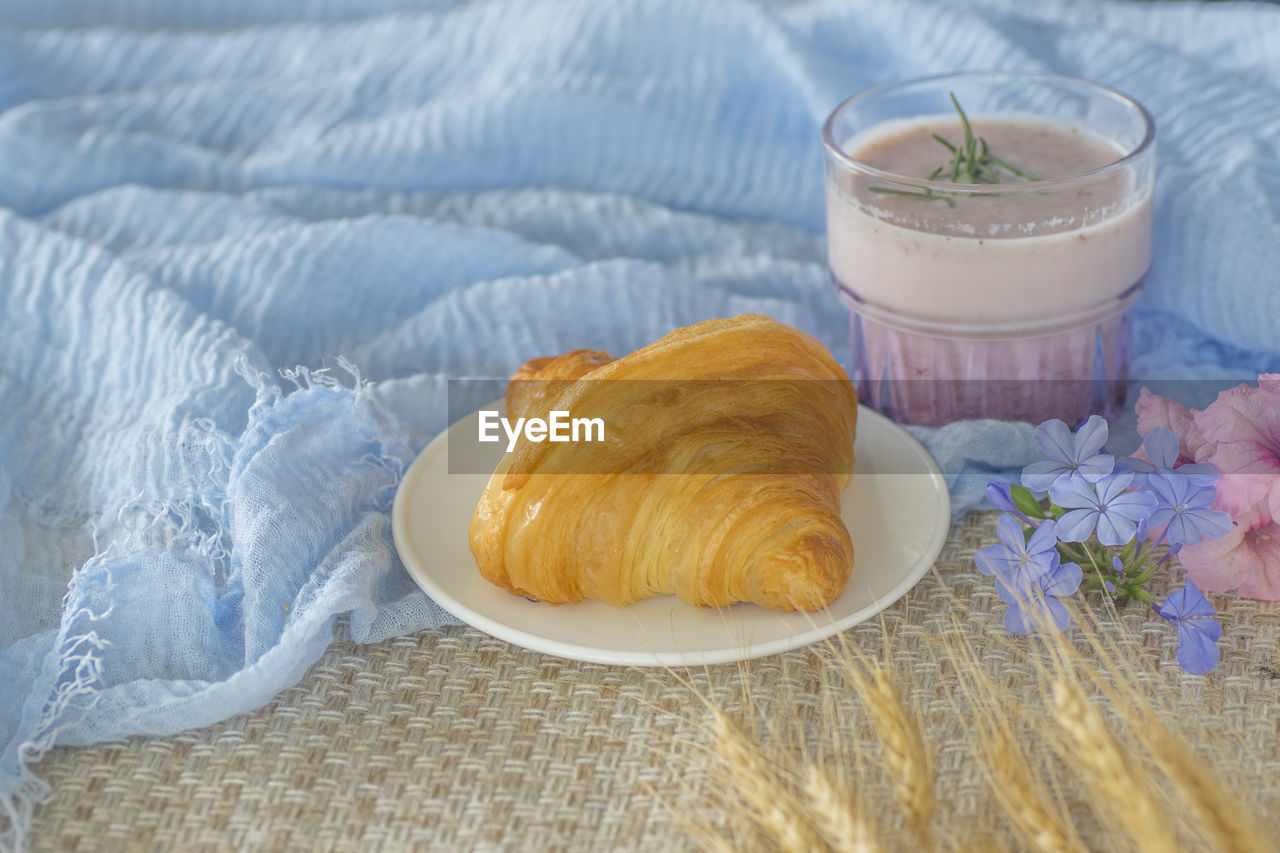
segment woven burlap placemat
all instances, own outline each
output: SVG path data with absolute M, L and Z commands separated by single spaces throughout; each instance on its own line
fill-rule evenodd
M 36 768 L 53 790 L 37 812 L 32 834 L 34 850 L 229 849 L 339 849 L 680 850 L 698 847 L 694 824 L 725 825 L 716 804 L 727 783 L 706 748 L 707 711 L 699 696 L 740 713 L 775 744 L 832 758 L 830 743 L 840 743 L 839 761 L 873 750 L 853 692 L 832 685 L 824 650 L 810 647 L 749 662 L 680 672 L 575 662 L 527 651 L 459 625 L 370 645 L 354 644 L 343 633 L 305 678 L 261 710 L 174 737 L 137 737 L 87 748 L 55 748 Z M 952 697 L 955 677 L 937 651 L 939 635 L 960 630 L 974 640 L 982 668 L 1014 695 L 1031 683 L 1027 662 L 988 638 L 1005 611 L 992 585 L 972 564 L 973 551 L 992 541 L 994 514 L 972 514 L 955 523 L 934 571 L 879 619 L 850 630 L 848 637 L 874 657 L 888 645 L 908 705 L 918 710 L 936 760 L 939 830 L 962 822 L 970 839 L 1000 825 Z M 1169 713 L 1228 736 L 1231 749 L 1213 748 L 1213 760 L 1261 803 L 1280 797 L 1280 609 L 1272 605 L 1214 595 L 1225 628 L 1220 666 L 1208 677 L 1187 676 L 1175 663 L 1175 632 L 1137 604 L 1122 612 L 1123 628 L 1140 637 L 1154 677 L 1172 697 Z M 1084 819 L 1080 827 L 1092 849 L 1110 849 L 1110 841 Z M 900 818 L 885 813 L 877 818 L 890 841 L 902 828 Z M 893 780 L 868 776 L 868 785 L 888 785 Z

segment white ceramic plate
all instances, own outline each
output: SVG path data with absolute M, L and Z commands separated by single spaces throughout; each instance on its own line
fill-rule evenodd
M 399 486 L 393 509 L 393 536 L 407 572 L 428 595 L 457 618 L 496 637 L 529 649 L 588 662 L 649 666 L 702 665 L 742 660 L 785 651 L 831 636 L 878 613 L 904 595 L 933 565 L 951 524 L 949 498 L 943 478 L 930 456 L 911 436 L 883 415 L 859 406 L 855 474 L 842 497 L 843 516 L 855 545 L 855 565 L 847 588 L 825 613 L 780 613 L 748 603 L 706 610 L 687 605 L 671 594 L 620 608 L 592 600 L 559 606 L 529 601 L 490 584 L 479 574 L 469 549 L 468 526 L 489 475 L 449 473 L 448 435 L 455 430 L 477 431 L 477 413 L 467 416 L 430 442 L 410 467 Z M 493 470 L 503 453 L 502 444 L 484 444 L 484 469 L 467 460 L 466 470 Z M 501 401 L 485 408 L 501 409 Z

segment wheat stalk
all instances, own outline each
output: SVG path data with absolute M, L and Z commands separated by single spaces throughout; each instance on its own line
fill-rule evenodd
M 809 765 L 803 791 L 807 798 L 807 808 L 834 853 L 878 853 L 882 848 L 870 824 L 850 793 L 817 765 Z
M 1070 822 L 1062 819 L 1047 803 L 1040 780 L 1030 765 L 1009 728 L 991 728 L 978 734 L 992 794 L 1018 835 L 1030 849 L 1044 853 L 1072 853 L 1085 849 Z
M 719 709 L 713 709 L 712 731 L 716 739 L 716 747 L 728 769 L 740 796 L 752 810 L 750 816 L 783 853 L 807 853 L 822 849 L 822 844 L 809 820 L 808 816 L 779 773 L 764 757 L 757 746 L 740 725 Z
M 1247 853 L 1272 849 L 1256 820 L 1178 732 L 1161 721 L 1155 710 L 1166 695 L 1145 665 L 1144 651 L 1131 632 L 1101 631 L 1095 615 L 1093 620 L 1077 618 L 1079 649 L 1068 635 L 1045 631 L 1038 647 L 995 630 L 990 637 L 1035 675 L 1024 687 L 1045 697 L 1044 703 L 1018 704 L 1013 689 L 998 685 L 978 658 L 971 633 L 961 628 L 926 638 L 951 654 L 965 708 L 951 704 L 956 717 L 969 726 L 974 754 L 982 766 L 990 796 L 1005 820 L 992 831 L 968 827 L 952 827 L 939 845 L 959 849 L 990 849 L 1013 842 L 1021 849 L 1070 853 L 1086 849 L 1068 812 L 1064 790 L 1087 803 L 1101 821 L 1140 851 L 1172 851 L 1193 831 L 1207 850 Z M 721 805 L 754 825 L 745 831 L 772 848 L 786 851 L 837 850 L 875 851 L 884 849 L 874 819 L 882 803 L 863 800 L 864 785 L 850 785 L 841 773 L 848 763 L 821 757 L 826 745 L 858 742 L 864 719 L 881 747 L 876 753 L 891 782 L 892 796 L 914 838 L 900 839 L 905 850 L 933 847 L 936 776 L 919 717 L 909 709 L 886 664 L 874 663 L 842 634 L 823 674 L 825 726 L 817 754 L 806 759 L 803 745 L 792 744 L 776 764 L 752 737 L 755 727 L 730 717 L 703 698 L 711 712 L 708 749 L 722 760 L 727 782 Z M 834 694 L 840 679 L 825 680 L 838 672 L 857 695 L 866 715 L 855 722 L 836 720 Z M 730 849 L 744 839 L 714 836 L 703 840 L 718 850 Z M 885 654 L 895 645 L 886 633 Z
M 1073 853 L 1086 850 L 1065 810 L 1047 795 L 1042 778 L 1027 757 L 1026 744 L 1020 743 L 1016 733 L 1022 715 L 981 666 L 971 642 L 953 617 L 953 630 L 943 635 L 941 643 L 955 666 L 962 693 L 967 697 L 973 725 L 975 746 L 993 798 L 1026 848 L 1043 853 Z M 953 710 L 960 716 L 960 709 L 953 703 Z
M 932 821 L 935 808 L 935 776 L 931 758 L 918 720 L 905 706 L 895 685 L 884 667 L 872 665 L 861 653 L 850 648 L 842 636 L 840 651 L 836 656 L 843 672 L 862 700 L 882 749 L 882 759 L 893 781 L 895 799 L 903 812 L 908 826 L 913 830 L 924 848 L 932 847 Z
M 1096 628 L 1097 616 L 1091 609 L 1076 620 L 1090 648 L 1090 654 L 1111 679 L 1102 679 L 1097 668 L 1088 671 L 1092 681 L 1120 714 L 1146 754 L 1157 766 L 1177 797 L 1176 811 L 1193 819 L 1190 826 L 1209 843 L 1210 849 L 1227 853 L 1265 853 L 1275 848 L 1265 840 L 1265 833 L 1208 763 L 1195 755 L 1188 745 L 1160 720 L 1147 695 L 1139 687 L 1134 660 L 1141 660 L 1140 652 L 1119 646 L 1122 641 L 1111 634 L 1104 638 Z
M 714 833 L 700 837 L 702 853 L 739 853 L 738 848 L 734 846 L 731 842 L 718 834 Z
M 1045 727 L 1045 733 L 1065 764 L 1076 771 L 1088 788 L 1090 803 L 1124 833 L 1139 851 L 1165 851 L 1178 849 L 1173 826 L 1176 815 L 1163 809 L 1155 795 L 1155 787 L 1141 764 L 1134 761 L 1112 732 L 1096 706 L 1088 699 L 1082 681 L 1104 686 L 1105 681 L 1094 667 L 1084 660 L 1063 633 L 1050 624 L 1040 624 L 1037 634 L 1043 641 L 1048 660 L 1030 658 L 1031 663 L 1041 685 L 1048 688 L 1046 706 L 1056 728 Z M 1104 668 L 1115 663 L 1112 659 L 1103 661 Z M 1104 690 L 1104 698 L 1112 697 Z M 1131 695 L 1137 692 L 1130 686 Z
M 1106 725 L 1096 707 L 1089 702 L 1079 682 L 1068 677 L 1060 667 L 1053 676 L 1049 706 L 1052 717 L 1066 736 L 1066 743 L 1060 745 L 1061 756 L 1069 764 L 1076 766 L 1090 788 L 1093 802 L 1101 807 L 1139 850 L 1164 852 L 1179 849 L 1171 832 L 1172 816 L 1160 809 L 1144 774 L 1128 757 Z
M 896 688 L 885 671 L 881 669 L 872 674 L 870 689 L 863 694 L 874 726 L 879 735 L 887 763 L 895 776 L 895 796 L 907 817 L 907 821 L 924 843 L 931 841 L 931 824 L 935 806 L 934 771 L 919 722 L 904 707 Z
M 1195 756 L 1183 742 L 1161 725 L 1145 720 L 1140 736 L 1149 753 L 1180 797 L 1181 804 L 1187 806 L 1196 817 L 1195 829 L 1210 842 L 1210 848 L 1221 853 L 1266 853 L 1275 847 L 1267 842 L 1251 815 L 1229 796 L 1230 791 L 1210 768 Z

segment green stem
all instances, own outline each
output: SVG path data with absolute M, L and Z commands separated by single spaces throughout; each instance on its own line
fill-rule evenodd
M 1010 172 L 1029 181 L 1036 181 L 1040 179 L 1031 174 L 1010 164 L 1003 160 L 992 155 L 988 155 L 988 160 L 992 165 Z
M 951 155 L 947 165 L 950 169 L 947 180 L 952 183 L 983 184 L 1000 184 L 999 169 L 1029 181 L 1038 180 L 1035 176 L 991 154 L 986 138 L 975 136 L 972 125 L 953 92 L 949 92 L 949 98 L 960 119 L 963 132 L 963 142 L 957 146 L 936 132 L 931 133 L 932 138 L 945 147 Z M 873 192 L 910 196 L 927 200 L 944 199 L 949 206 L 955 207 L 952 198 L 930 192 L 914 192 L 876 187 L 871 187 Z M 929 174 L 928 180 L 936 180 L 947 167 L 942 165 Z
M 927 191 L 923 192 L 911 191 L 885 187 L 873 186 L 867 188 L 870 192 L 887 195 L 896 195 L 919 198 L 931 201 L 936 200 L 940 200 L 944 202 L 950 207 L 954 207 L 954 201 L 948 196 Z

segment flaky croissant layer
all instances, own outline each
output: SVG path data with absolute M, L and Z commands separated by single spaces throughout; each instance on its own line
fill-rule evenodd
M 599 415 L 608 426 L 606 445 L 538 443 L 521 439 L 494 472 L 475 511 L 469 530 L 471 549 L 483 577 L 513 593 L 557 604 L 596 598 L 618 606 L 670 592 L 696 606 L 722 606 L 743 600 L 778 610 L 818 609 L 833 602 L 849 580 L 854 548 L 840 514 L 840 498 L 852 472 L 857 399 L 847 375 L 819 342 L 791 327 L 757 314 L 686 326 L 621 359 L 586 349 L 528 362 L 514 376 L 507 393 L 508 416 L 544 417 L 552 410 Z

